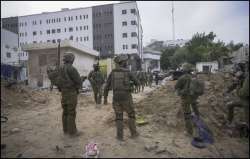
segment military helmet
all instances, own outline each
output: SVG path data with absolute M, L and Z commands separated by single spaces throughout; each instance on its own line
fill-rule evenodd
M 188 63 L 184 63 L 182 66 L 182 70 L 188 72 L 189 72 L 193 71 L 193 67 L 192 64 Z
M 73 63 L 73 62 L 75 58 L 74 54 L 69 52 L 65 53 L 65 54 L 63 58 L 63 61 L 71 63 Z
M 127 61 L 128 59 L 128 55 L 121 54 L 123 55 L 117 55 L 119 56 L 115 57 L 114 62 L 118 64 L 124 61 Z

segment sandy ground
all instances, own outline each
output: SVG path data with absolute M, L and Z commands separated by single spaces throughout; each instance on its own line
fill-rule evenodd
M 138 114 L 143 114 L 149 123 L 142 126 L 136 126 L 140 135 L 137 139 L 129 139 L 130 134 L 127 125 L 125 127 L 124 136 L 125 142 L 120 142 L 115 139 L 116 131 L 114 121 L 114 114 L 111 103 L 112 96 L 109 96 L 108 105 L 100 105 L 96 106 L 91 92 L 79 95 L 78 99 L 76 123 L 79 131 L 84 132 L 81 136 L 73 138 L 63 135 L 61 119 L 62 111 L 60 103 L 60 95 L 55 89 L 52 92 L 45 90 L 37 92 L 38 97 L 32 100 L 27 97 L 25 99 L 15 101 L 16 96 L 10 96 L 8 91 L 2 90 L 1 101 L 1 115 L 7 116 L 9 120 L 5 123 L 1 123 L 1 144 L 6 144 L 6 148 L 1 149 L 1 157 L 30 157 L 34 158 L 41 157 L 52 158 L 57 157 L 82 157 L 85 152 L 85 145 L 91 141 L 97 142 L 100 150 L 100 157 L 119 158 L 129 158 L 133 157 L 140 158 L 146 158 L 150 157 L 154 158 L 173 157 L 231 157 L 235 158 L 240 157 L 249 157 L 249 142 L 239 138 L 231 138 L 226 135 L 224 136 L 215 137 L 215 144 L 211 145 L 204 149 L 197 149 L 190 145 L 191 139 L 184 135 L 184 128 L 182 122 L 182 115 L 178 115 L 180 119 L 174 126 L 171 126 L 171 117 L 166 115 L 166 123 L 162 123 L 162 120 L 158 121 L 149 113 L 145 113 L 145 109 L 142 108 L 142 103 L 153 95 L 154 98 L 159 97 L 159 103 L 169 105 L 176 108 L 172 110 L 177 114 L 181 105 L 177 102 L 178 98 L 173 92 L 174 82 L 170 80 L 164 88 L 170 94 L 161 98 L 162 94 L 156 94 L 163 88 L 157 87 L 149 88 L 148 86 L 143 93 L 133 94 L 134 101 L 136 108 Z M 124 114 L 125 122 L 128 115 Z M 161 129 L 158 124 L 163 124 Z M 45 101 L 39 99 L 44 97 Z M 176 127 L 180 122 L 181 126 Z M 170 102 L 170 98 L 175 100 Z

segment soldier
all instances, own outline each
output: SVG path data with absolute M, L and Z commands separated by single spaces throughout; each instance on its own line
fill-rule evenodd
M 150 88 L 152 87 L 153 77 L 153 75 L 150 71 L 148 74 L 148 81 Z
M 191 73 L 192 69 L 191 65 L 187 63 L 186 62 L 183 66 L 183 69 L 184 75 L 181 76 L 178 80 L 175 86 L 175 90 L 176 89 L 179 96 L 181 96 L 182 102 L 182 106 L 184 114 L 185 124 L 187 132 L 189 135 L 193 135 L 195 136 L 199 134 L 194 134 L 194 133 L 198 133 L 196 131 L 193 133 L 193 125 L 191 119 L 191 106 L 196 116 L 197 115 L 199 118 L 199 112 L 197 106 L 197 101 L 196 101 L 199 95 L 203 94 L 204 84 L 202 83 L 196 85 L 192 85 L 192 83 L 198 83 L 194 81 L 198 81 L 196 79 L 192 79 Z
M 94 93 L 94 97 L 96 104 L 101 104 L 102 94 L 102 87 L 105 81 L 103 76 L 100 71 L 99 66 L 100 65 L 94 64 L 93 66 L 94 70 L 93 70 L 89 73 L 88 78 L 90 82 Z
M 111 88 L 112 86 L 113 92 L 113 108 L 115 112 L 116 117 L 117 137 L 118 140 L 123 140 L 123 113 L 125 110 L 128 115 L 129 119 L 128 123 L 131 134 L 132 139 L 133 138 L 138 136 L 138 134 L 136 130 L 135 119 L 135 114 L 130 87 L 130 81 L 133 81 L 135 85 L 139 85 L 137 80 L 133 75 L 126 67 L 127 67 L 127 63 L 128 57 L 127 55 L 119 55 L 121 56 L 117 56 L 114 60 L 116 64 L 118 64 L 117 68 L 113 69 L 108 78 L 106 84 L 104 91 L 104 104 L 107 104 L 107 100 L 108 92 Z
M 81 82 L 80 76 L 77 70 L 72 65 L 74 61 L 75 56 L 71 53 L 67 53 L 64 55 L 63 62 L 64 60 L 64 65 L 60 67 L 60 74 L 62 83 L 63 83 L 60 89 L 62 97 L 61 100 L 63 111 L 62 120 L 63 126 L 63 130 L 65 134 L 68 134 L 72 136 L 77 136 L 81 134 L 78 131 L 77 133 L 76 124 L 75 122 L 76 116 L 77 96 L 81 87 Z
M 155 81 L 156 85 L 158 85 L 159 77 L 158 71 L 157 73 L 156 71 L 155 77 Z
M 143 93 L 145 84 L 146 81 L 144 80 L 146 80 L 144 74 L 144 72 L 140 71 L 139 74 L 140 85 L 140 89 Z
M 238 97 L 233 101 L 227 103 L 226 105 L 228 109 L 228 113 L 227 118 L 228 122 L 227 124 L 228 126 L 231 125 L 234 117 L 234 108 L 237 107 L 241 107 L 245 109 L 245 120 L 249 127 L 249 93 L 248 89 L 249 83 L 249 75 L 247 72 L 246 76 L 247 76 L 244 80 L 244 75 L 242 71 L 238 71 L 235 76 L 234 79 L 233 83 L 228 89 L 226 92 L 229 93 L 234 90 L 236 89 L 236 92 Z

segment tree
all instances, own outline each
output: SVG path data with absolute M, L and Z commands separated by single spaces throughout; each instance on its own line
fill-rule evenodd
M 164 70 L 167 70 L 170 66 L 171 68 L 171 64 L 170 57 L 173 56 L 173 55 L 177 49 L 179 47 L 168 47 L 170 48 L 166 48 L 165 50 L 162 50 L 162 53 L 160 59 L 161 68 Z

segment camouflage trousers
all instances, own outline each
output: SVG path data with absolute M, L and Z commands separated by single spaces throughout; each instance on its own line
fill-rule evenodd
M 70 134 L 72 135 L 76 133 L 77 132 L 75 120 L 76 119 L 76 115 L 77 97 L 77 92 L 76 90 L 68 89 L 63 89 L 61 93 L 62 95 L 61 102 L 63 110 L 62 118 L 63 128 L 64 133 Z
M 131 93 L 123 96 L 123 99 L 118 100 L 119 96 L 115 100 L 113 97 L 113 108 L 115 112 L 116 118 L 117 137 L 117 138 L 121 140 L 123 139 L 123 112 L 125 111 L 128 115 L 128 124 L 131 135 L 132 136 L 136 135 L 137 134 L 135 122 L 135 114 L 134 107 L 132 99 L 132 97 Z M 115 91 L 114 94 L 116 93 Z M 124 97 L 125 96 L 125 99 Z
M 196 130 L 194 131 L 193 132 L 194 125 L 191 118 L 191 112 L 192 114 L 191 107 L 192 109 L 195 114 L 195 115 L 199 116 L 199 112 L 197 106 L 196 98 L 191 97 L 187 96 L 184 97 L 182 97 L 182 106 L 184 115 L 185 125 L 187 132 L 191 135 L 197 136 L 198 135 Z
M 103 91 L 102 86 L 97 87 L 96 85 L 94 88 L 93 86 L 94 97 L 96 105 L 97 104 L 101 104 Z
M 249 127 L 249 101 L 248 99 L 244 99 L 236 98 L 234 101 L 230 102 L 229 101 L 226 105 L 228 109 L 228 113 L 227 118 L 230 123 L 233 121 L 234 115 L 234 108 L 237 107 L 244 108 L 244 111 L 245 121 L 248 125 Z

